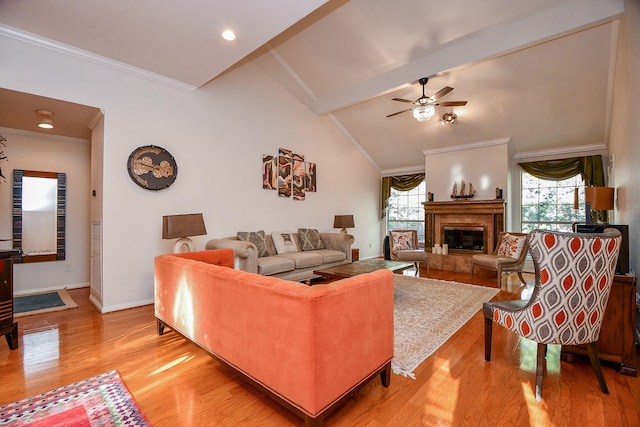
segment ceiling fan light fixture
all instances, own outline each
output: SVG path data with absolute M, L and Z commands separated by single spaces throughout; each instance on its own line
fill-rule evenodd
M 422 105 L 417 107 L 413 109 L 413 116 L 417 121 L 422 122 L 430 120 L 433 116 L 435 112 L 435 106 L 428 104 L 426 105 Z
M 41 118 L 41 119 L 37 124 L 38 127 L 44 129 L 53 129 L 54 127 L 54 123 L 52 119 L 52 118 L 54 114 L 50 111 L 41 109 L 36 111 L 37 113 Z
M 454 113 L 444 113 L 442 117 L 442 119 L 441 124 L 445 125 L 446 124 L 453 124 L 455 123 L 457 119 L 457 115 Z

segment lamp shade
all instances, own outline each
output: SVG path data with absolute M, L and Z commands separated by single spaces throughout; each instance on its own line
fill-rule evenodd
M 353 228 L 355 227 L 354 220 L 354 216 L 352 215 L 335 215 L 334 222 L 334 228 Z
M 589 203 L 592 210 L 612 210 L 614 207 L 614 188 L 610 187 L 585 187 L 585 201 Z
M 195 214 L 169 215 L 163 216 L 162 235 L 162 239 L 170 239 L 187 237 L 192 236 L 204 235 L 207 233 L 202 213 L 197 213 Z

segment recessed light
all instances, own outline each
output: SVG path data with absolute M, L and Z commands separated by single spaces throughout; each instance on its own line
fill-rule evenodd
M 38 122 L 37 126 L 44 129 L 50 129 L 54 128 L 54 123 L 52 119 L 52 118 L 54 114 L 50 111 L 41 109 L 42 110 L 37 110 L 36 112 L 41 118 L 42 119 Z
M 232 30 L 228 29 L 222 32 L 222 38 L 228 41 L 232 41 L 235 40 L 236 36 L 234 32 Z

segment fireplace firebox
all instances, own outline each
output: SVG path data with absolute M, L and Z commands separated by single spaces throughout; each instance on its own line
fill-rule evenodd
M 481 225 L 476 226 L 469 224 L 444 224 L 442 227 L 442 241 L 447 244 L 450 252 L 478 252 L 483 253 L 486 245 L 486 238 L 485 227 Z

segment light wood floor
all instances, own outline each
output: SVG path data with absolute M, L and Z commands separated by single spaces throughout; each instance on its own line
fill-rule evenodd
M 88 302 L 88 288 L 69 291 L 80 307 L 76 309 L 18 319 L 20 329 L 19 350 L 9 351 L 3 339 L 0 343 L 0 405 L 114 369 L 118 371 L 151 423 L 156 426 L 303 426 L 302 421 L 244 382 L 230 370 L 219 364 L 202 351 L 173 333 L 157 336 L 152 305 L 101 315 Z M 327 426 L 581 426 L 640 426 L 640 379 L 617 374 L 613 366 L 602 367 L 611 394 L 602 394 L 588 361 L 584 359 L 572 364 L 559 361 L 559 348 L 550 345 L 542 402 L 535 401 L 535 344 L 518 338 L 499 327 L 494 327 L 493 359 L 489 364 L 483 360 L 483 316 L 479 311 L 473 318 L 415 371 L 417 380 L 392 375 L 390 388 L 383 388 L 377 379 L 368 384 L 343 407 L 327 419 Z M 518 298 L 522 290 L 515 274 L 504 278 L 498 299 Z M 469 275 L 431 270 L 430 277 L 469 282 Z M 474 283 L 491 286 L 496 280 L 488 273 L 474 276 Z M 288 375 L 284 366 L 281 374 Z

